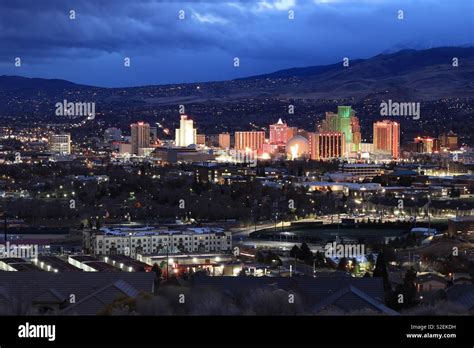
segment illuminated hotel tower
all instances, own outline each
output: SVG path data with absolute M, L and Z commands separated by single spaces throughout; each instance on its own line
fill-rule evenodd
M 293 127 L 288 127 L 286 123 L 282 122 L 281 117 L 276 124 L 270 125 L 270 144 L 277 145 L 286 145 L 289 139 L 290 139 L 296 135 L 296 129 Z
M 193 120 L 189 119 L 186 115 L 181 115 L 180 124 L 180 128 L 176 128 L 175 139 L 176 146 L 181 147 L 186 147 L 192 144 L 197 144 L 197 130 L 193 128 Z
M 356 152 L 360 150 L 361 136 L 359 121 L 355 115 L 355 111 L 349 106 L 338 106 L 338 110 L 337 114 L 327 111 L 325 120 L 322 121 L 320 132 L 336 132 L 343 133 L 345 137 L 346 148 L 345 151 L 350 152 Z
M 140 148 L 148 148 L 150 145 L 150 124 L 142 122 L 137 122 L 139 123 L 131 124 L 131 144 L 132 150 L 131 148 L 133 154 L 138 155 Z
M 399 123 L 387 120 L 382 121 L 374 122 L 374 127 L 373 140 L 374 152 L 378 152 L 387 153 L 391 155 L 393 159 L 398 159 L 400 150 L 400 127 Z
M 265 131 L 239 131 L 235 133 L 235 150 L 252 150 L 261 151 L 265 140 Z
M 320 133 L 310 133 L 310 147 L 311 159 L 316 160 L 320 160 L 337 158 L 346 157 L 346 147 L 345 134 L 340 132 L 322 132 Z

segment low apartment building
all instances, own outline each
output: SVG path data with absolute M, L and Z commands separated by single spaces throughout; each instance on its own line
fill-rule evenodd
M 85 251 L 95 255 L 105 255 L 122 254 L 134 257 L 138 254 L 150 254 L 168 249 L 171 253 L 173 249 L 185 253 L 210 252 L 223 252 L 230 251 L 232 247 L 232 241 L 231 232 L 226 231 L 222 228 L 207 227 L 201 228 L 187 228 L 183 230 L 170 230 L 153 227 L 145 227 L 139 228 L 107 227 L 99 230 L 84 232 L 84 241 Z

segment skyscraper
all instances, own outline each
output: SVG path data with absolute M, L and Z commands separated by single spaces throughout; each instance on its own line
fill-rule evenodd
M 132 154 L 139 155 L 139 149 L 144 148 L 148 148 L 150 145 L 150 124 L 142 122 L 137 122 L 139 123 L 131 124 L 131 136 Z
M 321 124 L 320 131 L 324 133 L 331 132 L 336 132 L 343 133 L 345 136 L 346 147 L 345 151 L 349 152 L 356 152 L 360 150 L 361 136 L 359 120 L 355 115 L 355 111 L 349 106 L 338 106 L 338 110 L 337 114 L 330 112 L 326 112 L 326 117 Z
M 399 123 L 387 120 L 382 121 L 374 122 L 373 145 L 375 153 L 386 153 L 390 155 L 393 159 L 398 159 L 400 151 L 400 127 Z
M 181 147 L 186 147 L 193 144 L 197 144 L 197 130 L 193 126 L 193 120 L 189 119 L 187 115 L 181 115 L 180 124 L 180 128 L 176 128 L 175 140 L 176 146 Z

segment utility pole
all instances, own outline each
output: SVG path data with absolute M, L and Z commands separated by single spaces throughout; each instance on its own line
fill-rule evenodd
M 4 238 L 5 244 L 7 241 L 7 216 L 6 207 L 6 203 L 4 200 L 3 209 L 3 214 L 4 226 L 3 231 L 4 229 Z
M 6 244 L 7 241 L 7 216 L 5 210 L 4 212 L 4 240 Z
M 169 280 L 169 249 L 168 245 L 169 243 L 166 244 L 167 258 L 166 264 L 167 266 L 167 280 Z

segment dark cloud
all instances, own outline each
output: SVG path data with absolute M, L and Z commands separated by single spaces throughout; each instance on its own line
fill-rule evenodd
M 330 63 L 348 57 L 367 57 L 402 45 L 417 48 L 446 45 L 459 45 L 473 42 L 473 19 L 466 14 L 474 12 L 473 2 L 469 0 L 458 0 L 455 7 L 451 2 L 441 0 L 397 1 L 362 0 L 358 1 L 330 0 L 322 1 L 314 0 L 219 1 L 87 0 L 0 0 L 0 73 L 63 78 L 83 83 L 103 85 L 158 83 L 223 79 L 270 71 L 287 67 Z M 123 70 L 122 57 L 131 57 L 135 63 L 131 73 Z M 21 70 L 13 67 L 13 59 L 20 56 L 25 63 Z M 235 55 L 242 59 L 241 69 L 233 69 L 231 63 Z M 405 11 L 405 20 L 399 21 L 396 17 L 399 8 Z M 288 9 L 295 10 L 295 20 L 288 20 Z M 76 10 L 76 20 L 69 20 L 69 10 Z M 186 20 L 178 20 L 179 10 L 185 10 Z

